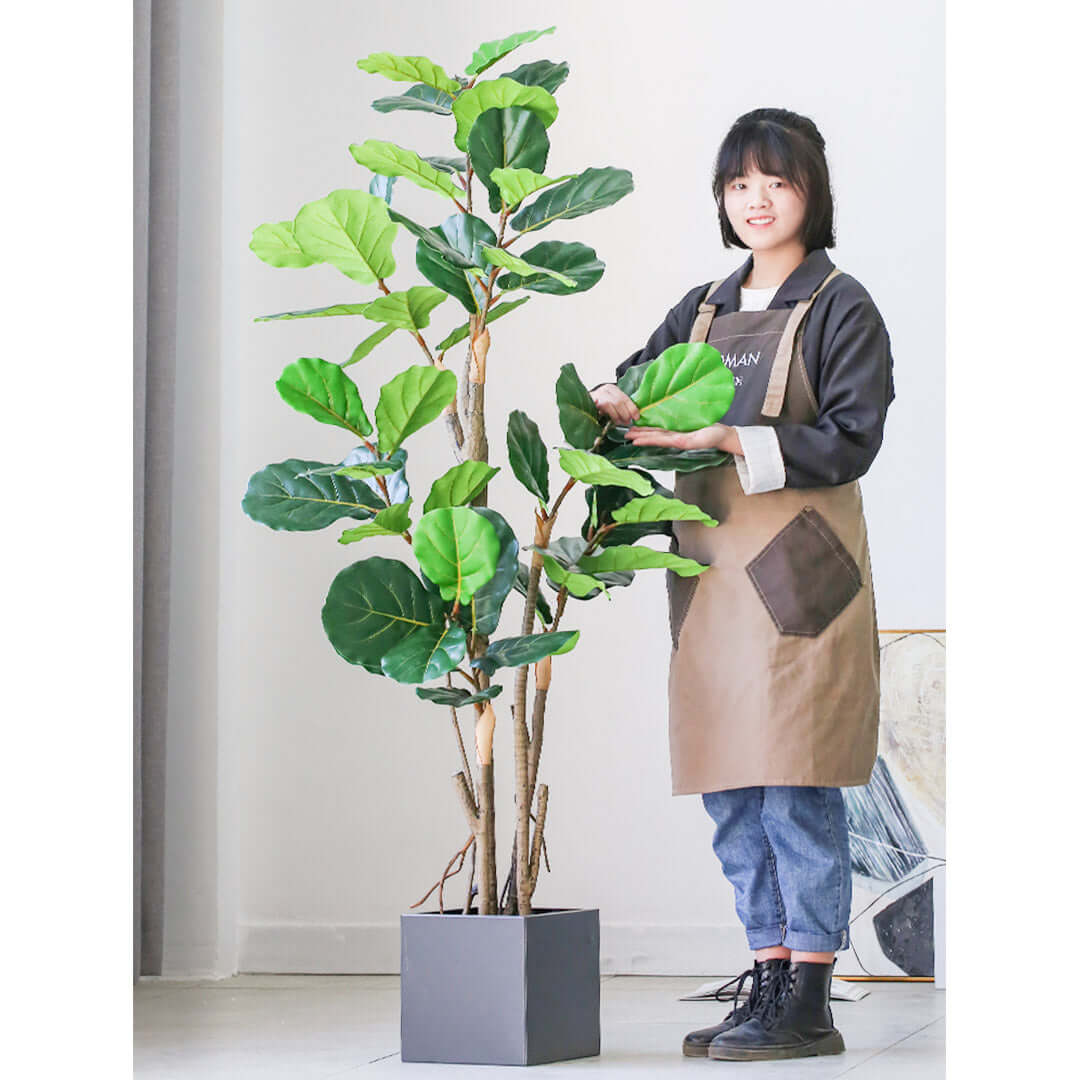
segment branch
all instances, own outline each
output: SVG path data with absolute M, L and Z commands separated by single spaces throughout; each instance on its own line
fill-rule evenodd
M 538 808 L 536 828 L 534 834 L 529 866 L 529 876 L 534 885 L 538 876 L 540 852 L 546 818 L 549 788 L 547 784 L 540 784 L 538 791 Z

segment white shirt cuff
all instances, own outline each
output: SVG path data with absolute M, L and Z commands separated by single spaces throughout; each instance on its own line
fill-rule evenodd
M 786 473 L 776 430 L 768 425 L 735 426 L 744 453 L 732 455 L 745 494 L 753 494 L 775 490 L 785 487 Z

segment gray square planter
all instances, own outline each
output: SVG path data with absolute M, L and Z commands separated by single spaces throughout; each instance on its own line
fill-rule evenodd
M 598 1055 L 600 1051 L 599 1002 L 599 909 L 537 909 L 527 916 L 461 914 L 461 909 L 440 913 L 401 914 L 401 1061 L 512 1065 L 529 1065 Z

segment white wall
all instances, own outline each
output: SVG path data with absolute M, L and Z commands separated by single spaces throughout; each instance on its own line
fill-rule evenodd
M 187 530 L 220 529 L 216 758 L 187 754 L 169 772 L 178 803 L 213 785 L 218 808 L 217 854 L 170 878 L 167 904 L 178 910 L 216 883 L 217 908 L 200 926 L 216 937 L 215 970 L 395 971 L 398 916 L 425 892 L 467 835 L 449 779 L 458 766 L 448 717 L 404 688 L 342 662 L 324 637 L 319 612 L 332 576 L 363 553 L 336 544 L 337 532 L 278 534 L 247 519 L 239 504 L 251 473 L 291 456 L 338 461 L 349 439 L 285 407 L 273 385 L 284 366 L 302 355 L 342 361 L 372 326 L 355 319 L 253 324 L 255 315 L 373 296 L 325 265 L 294 272 L 267 268 L 246 249 L 254 225 L 291 218 L 301 204 L 339 187 L 366 188 L 370 174 L 351 161 L 347 144 L 382 137 L 424 153 L 452 153 L 452 121 L 420 113 L 376 113 L 369 101 L 406 87 L 357 70 L 356 60 L 376 50 L 426 55 L 461 73 L 477 43 L 516 31 L 556 24 L 557 32 L 521 49 L 488 74 L 540 57 L 570 62 L 570 78 L 559 90 L 548 176 L 611 164 L 632 170 L 636 191 L 612 208 L 547 229 L 542 239 L 580 240 L 594 247 L 609 267 L 600 284 L 579 298 L 538 297 L 492 328 L 488 394 L 493 463 L 506 466 L 501 420 L 512 407 L 526 407 L 551 444 L 560 441 L 552 386 L 560 364 L 572 360 L 588 383 L 598 381 L 644 340 L 690 284 L 734 270 L 745 253 L 721 247 L 709 173 L 718 143 L 736 116 L 761 104 L 788 107 L 812 116 L 826 138 L 836 197 L 838 245 L 830 257 L 867 286 L 885 317 L 894 345 L 896 393 L 881 454 L 864 482 L 881 629 L 943 627 L 943 18 L 940 4 L 775 3 L 759 10 L 718 0 L 666 5 L 563 2 L 505 3 L 490 12 L 417 1 L 378 6 L 333 0 L 235 0 L 225 6 L 221 352 L 189 348 L 185 380 L 220 379 L 220 522 L 209 485 Z M 541 771 L 551 788 L 548 834 L 552 867 L 536 897 L 542 906 L 599 906 L 605 971 L 686 972 L 738 971 L 747 954 L 729 887 L 710 848 L 711 826 L 698 797 L 670 797 L 665 694 L 668 635 L 662 574 L 644 574 L 614 602 L 579 604 L 563 624 L 584 631 L 576 652 L 556 664 Z M 371 405 L 381 382 L 420 356 L 411 338 L 399 334 L 350 371 Z M 510 845 L 512 757 L 505 704 L 496 737 L 501 879 Z M 411 477 L 419 495 L 448 464 L 444 430 L 435 425 L 410 441 Z M 171 717 L 169 731 L 214 710 L 199 694 L 213 665 L 201 652 L 173 668 L 191 712 Z M 529 503 L 506 468 L 493 483 L 492 498 L 528 543 Z M 178 559 L 175 588 L 181 604 L 211 609 L 216 597 L 204 569 Z M 436 223 L 448 214 L 447 203 L 400 180 L 393 205 L 421 221 Z M 202 969 L 196 921 L 167 947 L 166 973 Z M 179 498 L 191 509 L 191 487 L 216 438 L 207 434 L 178 465 Z M 399 230 L 395 289 L 422 282 L 412 267 L 413 237 Z M 461 319 L 448 300 L 427 336 L 433 343 Z M 188 252 L 195 273 L 216 274 L 217 251 Z M 187 818 L 173 818 L 168 841 L 192 847 Z M 400 554 L 400 542 L 367 541 L 365 554 Z M 450 903 L 460 905 L 463 876 L 451 880 Z M 208 181 L 192 157 L 193 186 Z M 576 508 L 565 516 L 566 533 L 580 522 Z

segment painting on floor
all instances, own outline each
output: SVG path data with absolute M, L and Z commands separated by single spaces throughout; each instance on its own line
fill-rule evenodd
M 881 714 L 878 755 L 869 785 L 844 789 L 852 862 L 851 948 L 838 952 L 835 975 L 934 976 L 943 984 L 943 925 L 941 899 L 944 895 L 945 779 L 945 633 L 937 631 L 882 631 L 879 636 L 881 649 Z

